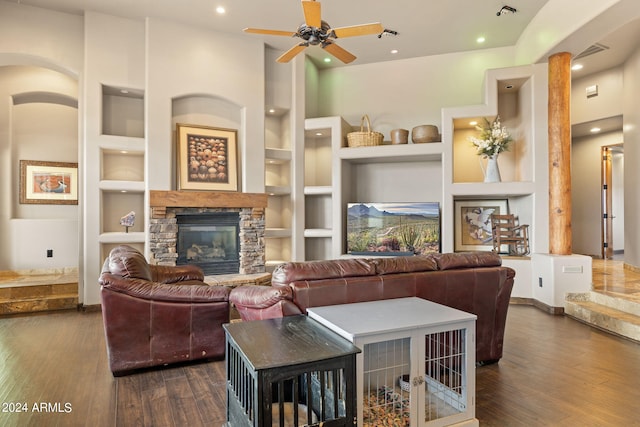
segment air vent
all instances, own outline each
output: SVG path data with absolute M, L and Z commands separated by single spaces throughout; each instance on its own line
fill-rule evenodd
M 580 59 L 597 53 L 609 49 L 609 47 L 599 43 L 595 43 L 575 57 L 574 60 Z

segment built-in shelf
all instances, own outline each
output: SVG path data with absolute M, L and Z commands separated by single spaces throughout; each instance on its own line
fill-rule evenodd
M 442 159 L 443 147 L 443 143 L 434 143 L 385 145 L 361 147 L 339 148 L 338 155 L 340 159 L 347 160 L 356 163 L 393 163 L 404 162 L 427 161 L 439 161 Z
M 266 228 L 265 231 L 265 238 L 286 238 L 291 237 L 291 229 L 287 228 Z
M 333 230 L 331 229 L 305 229 L 304 232 L 304 237 L 307 238 L 331 238 L 333 235 Z
M 139 89 L 102 85 L 102 134 L 107 135 L 134 137 L 144 137 L 144 91 Z
M 265 191 L 268 195 L 272 196 L 276 196 L 289 195 L 291 192 L 291 187 L 289 186 L 280 186 L 268 185 L 266 186 L 265 187 Z
M 291 150 L 287 149 L 275 148 L 265 148 L 265 159 L 268 164 L 273 164 L 282 163 L 290 161 L 292 157 Z
M 99 243 L 111 243 L 115 244 L 122 243 L 145 243 L 145 232 L 108 232 L 106 233 L 101 233 L 99 236 Z
M 138 192 L 143 193 L 145 190 L 145 183 L 142 181 L 129 181 L 107 180 L 103 180 L 99 182 L 99 188 L 104 191 L 125 192 Z
M 120 152 L 125 151 L 131 153 L 138 153 L 143 154 L 145 151 L 145 139 L 140 137 L 139 137 L 109 135 L 100 135 L 99 145 L 103 151 Z
M 332 193 L 332 187 L 330 186 L 308 186 L 304 187 L 304 194 L 307 195 L 331 195 Z
M 451 185 L 451 192 L 452 196 L 473 196 L 477 199 L 479 195 L 486 196 L 513 196 L 513 197 L 530 195 L 535 193 L 535 183 L 531 182 L 500 182 L 496 183 L 455 183 Z
M 281 264 L 288 262 L 289 261 L 281 260 L 269 260 L 265 263 L 267 267 L 269 267 L 274 268 Z

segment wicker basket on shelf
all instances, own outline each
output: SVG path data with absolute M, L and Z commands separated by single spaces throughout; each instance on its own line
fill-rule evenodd
M 348 146 L 351 147 L 374 146 L 381 145 L 383 140 L 383 134 L 379 132 L 373 131 L 371 129 L 370 121 L 368 115 L 365 114 L 361 120 L 360 131 L 351 132 L 347 134 Z M 364 130 L 365 121 L 367 126 L 367 131 Z

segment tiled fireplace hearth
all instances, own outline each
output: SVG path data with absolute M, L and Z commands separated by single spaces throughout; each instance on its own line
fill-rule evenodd
M 175 266 L 178 259 L 178 230 L 177 215 L 205 215 L 213 213 L 230 212 L 239 213 L 239 269 L 238 274 L 252 274 L 265 272 L 265 209 L 267 205 L 267 194 L 257 193 L 207 192 L 197 191 L 150 191 L 150 198 L 151 217 L 150 222 L 150 242 L 151 262 L 160 265 Z

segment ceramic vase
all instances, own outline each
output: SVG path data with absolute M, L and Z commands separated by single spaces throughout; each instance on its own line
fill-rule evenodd
M 484 182 L 500 182 L 501 178 L 499 169 L 497 161 L 498 157 L 498 154 L 494 154 L 493 156 L 489 157 L 487 162 L 486 169 L 482 172 L 484 172 Z

